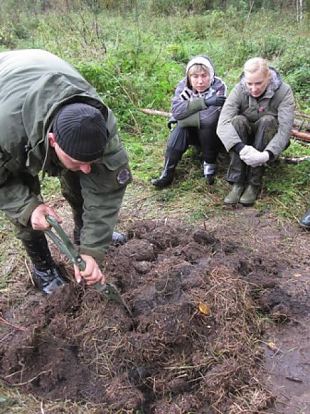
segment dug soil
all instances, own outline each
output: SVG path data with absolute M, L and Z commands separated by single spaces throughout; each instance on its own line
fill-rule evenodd
M 108 282 L 114 282 L 130 309 L 131 315 L 122 304 L 106 298 L 100 291 L 74 283 L 73 279 L 51 296 L 45 297 L 31 286 L 30 270 L 16 261 L 16 251 L 12 247 L 10 272 L 14 275 L 11 287 L 1 298 L 0 353 L 0 373 L 3 383 L 45 401 L 68 400 L 93 407 L 95 413 L 196 414 L 241 413 L 305 414 L 310 412 L 310 342 L 309 233 L 299 229 L 297 224 L 280 223 L 269 213 L 263 214 L 252 208 L 227 212 L 225 219 L 214 218 L 193 226 L 171 219 L 159 221 L 138 219 L 125 225 L 129 240 L 125 245 L 111 247 L 106 257 L 105 272 Z M 52 244 L 53 256 L 72 274 L 71 266 Z M 71 234 L 72 226 L 68 219 L 65 231 Z

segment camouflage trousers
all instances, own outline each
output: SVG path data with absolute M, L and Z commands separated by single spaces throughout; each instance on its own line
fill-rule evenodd
M 243 115 L 238 115 L 233 118 L 232 123 L 243 143 L 252 146 L 258 150 L 263 151 L 276 133 L 278 129 L 278 124 L 276 119 L 270 115 L 265 115 L 255 122 L 251 122 Z M 230 153 L 231 161 L 227 173 L 226 178 L 230 183 L 251 184 L 255 186 L 261 186 L 264 172 L 264 166 L 261 166 L 253 168 L 245 164 L 233 150 Z

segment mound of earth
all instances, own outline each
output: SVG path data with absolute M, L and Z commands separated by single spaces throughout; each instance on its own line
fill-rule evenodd
M 140 220 L 128 229 L 129 240 L 125 245 L 111 248 L 106 256 L 105 271 L 108 280 L 116 285 L 131 309 L 132 315 L 119 303 L 109 300 L 96 289 L 71 282 L 49 297 L 41 296 L 28 282 L 26 294 L 7 295 L 0 300 L 2 315 L 0 350 L 0 376 L 5 383 L 47 400 L 68 400 L 96 405 L 98 413 L 131 413 L 138 412 L 159 414 L 176 413 L 221 413 L 261 412 L 272 405 L 274 398 L 261 379 L 261 367 L 264 354 L 261 345 L 264 326 L 264 314 L 268 314 L 276 322 L 288 321 L 297 312 L 307 312 L 308 308 L 281 287 L 280 278 L 288 263 L 271 255 L 265 255 L 232 237 L 219 237 L 212 229 L 194 228 L 175 222 Z M 64 263 L 69 273 L 71 267 Z

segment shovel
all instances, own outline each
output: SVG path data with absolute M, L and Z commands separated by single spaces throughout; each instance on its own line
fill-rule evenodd
M 45 220 L 50 224 L 51 228 L 46 230 L 46 233 L 59 249 L 70 261 L 78 267 L 80 271 L 85 270 L 86 266 L 85 262 L 79 254 L 76 248 L 60 225 L 54 217 L 47 215 Z M 122 305 L 130 316 L 133 317 L 133 315 L 127 303 L 125 302 L 120 293 L 114 284 L 110 283 L 100 284 L 102 283 L 97 283 L 93 285 L 95 289 L 101 293 L 108 299 L 116 302 Z

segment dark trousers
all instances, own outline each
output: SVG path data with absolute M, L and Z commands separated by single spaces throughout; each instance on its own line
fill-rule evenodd
M 262 116 L 259 120 L 253 123 L 249 122 L 247 118 L 243 115 L 238 115 L 233 118 L 232 123 L 239 136 L 244 144 L 252 146 L 258 150 L 263 151 L 276 133 L 278 129 L 278 125 L 277 121 L 273 116 L 269 115 Z M 227 174 L 227 181 L 232 183 L 249 184 L 256 186 L 261 186 L 264 172 L 264 166 L 261 166 L 253 168 L 245 164 L 235 152 L 231 151 L 230 153 L 231 159 Z
M 73 215 L 75 223 L 82 225 L 83 199 L 81 192 L 81 188 L 78 175 L 67 170 L 60 178 L 62 193 L 72 208 Z M 15 227 L 15 234 L 17 238 L 26 243 L 36 240 L 41 240 L 46 237 L 43 231 L 33 230 L 30 223 L 26 226 L 23 226 L 15 220 L 8 217 Z M 33 177 L 29 175 L 24 175 L 24 179 L 27 185 L 31 190 L 35 194 L 40 198 L 40 183 L 38 177 Z
M 171 133 L 167 141 L 166 158 L 169 157 L 181 159 L 182 156 L 186 151 L 190 145 L 194 145 L 201 151 L 203 160 L 208 163 L 214 164 L 221 149 L 223 149 L 223 146 L 216 133 L 216 129 L 220 111 L 215 111 L 210 116 L 206 124 L 201 128 L 187 127 L 181 128 L 183 127 L 176 126 Z

